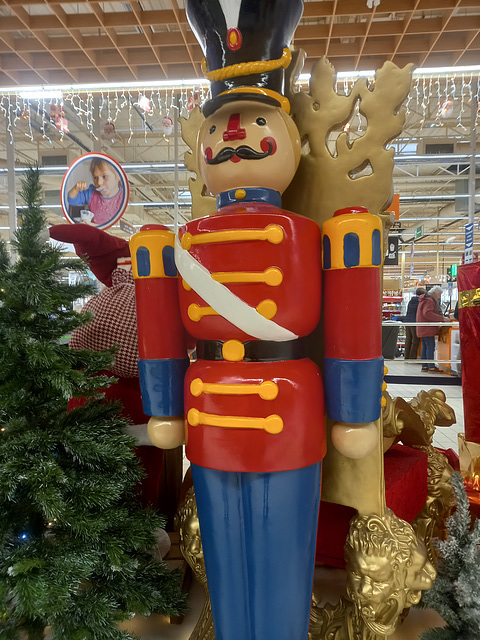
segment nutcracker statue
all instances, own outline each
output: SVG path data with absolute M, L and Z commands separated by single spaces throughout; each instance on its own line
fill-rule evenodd
M 161 228 L 146 226 L 130 240 L 136 290 L 142 394 L 152 440 L 161 448 L 181 445 L 185 423 L 186 454 L 191 463 L 216 640 L 294 640 L 307 639 L 321 480 L 321 461 L 325 452 L 325 417 L 323 383 L 318 367 L 308 357 L 304 340 L 316 327 L 320 317 L 322 269 L 322 237 L 317 223 L 281 208 L 281 195 L 295 174 L 300 157 L 300 139 L 283 92 L 284 70 L 290 62 L 289 44 L 302 12 L 302 0 L 187 0 L 187 17 L 205 53 L 204 69 L 212 84 L 212 99 L 203 106 L 205 118 L 198 136 L 199 170 L 208 190 L 216 197 L 216 212 L 183 225 L 177 236 Z M 355 275 L 348 286 L 355 287 L 360 298 L 363 285 L 379 297 L 379 267 L 381 263 L 381 226 L 377 218 L 360 208 L 338 212 L 323 236 L 323 265 L 328 275 L 329 326 L 340 346 L 331 344 L 328 353 L 327 409 L 338 423 L 336 444 L 345 451 L 356 428 L 371 438 L 372 423 L 380 414 L 383 366 L 379 336 L 360 345 L 353 338 L 340 335 L 352 321 L 338 305 L 338 287 L 344 287 L 350 273 Z M 182 325 L 196 341 L 196 360 L 188 367 Z M 370 304 L 371 325 L 380 328 L 376 304 Z M 362 321 L 369 333 L 368 299 Z M 180 392 L 185 372 L 184 401 Z M 367 274 L 366 286 L 360 272 Z

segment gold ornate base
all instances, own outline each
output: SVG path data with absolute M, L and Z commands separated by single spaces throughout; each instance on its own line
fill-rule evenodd
M 309 640 L 382 640 L 393 632 L 403 618 L 404 609 L 419 602 L 421 590 L 430 588 L 435 577 L 435 569 L 428 559 L 425 545 L 417 537 L 412 526 L 397 517 L 388 509 L 385 516 L 359 516 L 353 519 L 346 545 L 347 573 L 347 597 L 342 597 L 336 605 L 327 604 L 321 608 L 319 597 L 313 593 L 309 635 Z M 206 592 L 206 602 L 190 640 L 214 640 L 214 631 L 193 488 L 190 488 L 177 516 L 181 549 L 195 576 L 199 580 Z

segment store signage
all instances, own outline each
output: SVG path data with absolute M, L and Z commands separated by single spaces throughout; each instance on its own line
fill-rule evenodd
M 421 225 L 415 229 L 414 239 L 417 240 L 421 238 L 424 234 L 423 229 L 423 225 Z
M 464 260 L 465 264 L 472 263 L 474 258 L 473 253 L 474 231 L 474 226 L 473 222 L 465 225 L 465 256 Z
M 479 256 L 478 252 L 473 252 L 473 262 L 478 262 L 479 260 Z M 462 253 L 461 264 L 466 264 L 465 257 L 465 253 Z
M 136 228 L 131 224 L 121 219 L 119 222 L 120 229 L 129 234 L 132 235 L 136 232 Z
M 394 214 L 394 218 L 397 222 L 399 220 L 400 210 L 399 212 L 400 207 L 399 194 L 394 194 L 392 201 L 386 212 L 388 213 L 392 213 Z
M 385 265 L 398 265 L 398 243 L 399 239 L 398 236 L 389 236 L 387 244 L 387 251 L 385 255 L 384 262 Z

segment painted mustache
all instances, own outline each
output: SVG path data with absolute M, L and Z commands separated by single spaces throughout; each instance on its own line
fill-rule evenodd
M 263 152 L 257 151 L 247 145 L 240 145 L 238 148 L 226 147 L 219 151 L 215 157 L 208 157 L 211 153 L 211 149 L 207 149 L 205 153 L 205 159 L 207 164 L 212 165 L 216 165 L 234 158 L 235 156 L 240 159 L 248 159 L 250 160 L 261 159 L 273 154 L 275 151 L 275 143 L 271 140 L 262 141 L 262 147 L 267 146 L 268 148 Z

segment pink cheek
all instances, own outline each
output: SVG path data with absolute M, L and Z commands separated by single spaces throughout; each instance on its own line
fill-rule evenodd
M 274 155 L 277 149 L 277 145 L 275 139 L 271 137 L 265 137 L 265 138 L 261 140 L 260 145 L 262 151 L 265 152 L 269 150 L 270 146 L 272 150 L 270 155 Z
M 212 158 L 212 150 L 209 146 L 205 151 L 204 156 L 206 161 L 207 160 L 211 160 Z

